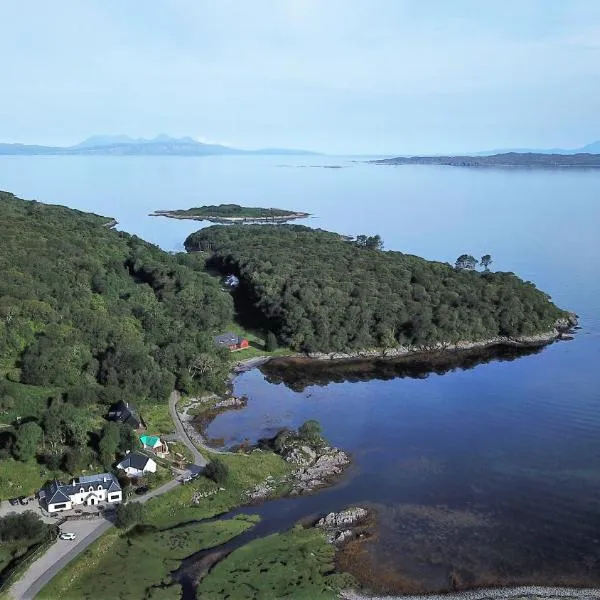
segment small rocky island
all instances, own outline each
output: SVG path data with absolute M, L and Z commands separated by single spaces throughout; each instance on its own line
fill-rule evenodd
M 306 218 L 311 215 L 308 213 L 274 208 L 246 207 L 235 204 L 222 204 L 218 205 L 208 205 L 194 208 L 171 210 L 156 210 L 149 216 L 159 216 L 177 219 L 184 219 L 204 221 L 223 224 L 248 223 L 284 223 L 293 220 Z

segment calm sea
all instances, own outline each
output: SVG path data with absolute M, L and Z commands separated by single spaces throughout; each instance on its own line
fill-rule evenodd
M 15 194 L 116 217 L 120 227 L 170 250 L 179 250 L 185 237 L 200 224 L 148 217 L 149 211 L 225 202 L 305 210 L 315 215 L 304 223 L 346 234 L 381 234 L 386 247 L 450 263 L 460 254 L 491 254 L 497 270 L 511 270 L 549 293 L 557 304 L 579 314 L 581 327 L 573 340 L 554 344 L 538 353 L 508 361 L 494 361 L 446 373 L 359 381 L 305 382 L 299 386 L 268 382 L 260 371 L 249 372 L 236 380 L 236 392 L 250 396 L 247 409 L 219 415 L 207 432 L 231 445 L 248 438 L 251 442 L 284 426 L 296 426 L 308 418 L 319 419 L 329 440 L 352 452 L 356 464 L 343 484 L 309 498 L 294 501 L 294 513 L 336 508 L 362 501 L 378 506 L 381 532 L 364 559 L 377 569 L 380 584 L 388 589 L 427 590 L 447 589 L 451 581 L 460 586 L 506 583 L 559 583 L 599 586 L 600 578 L 600 171 L 542 170 L 475 170 L 447 167 L 382 167 L 337 157 L 192 157 L 0 157 L 0 187 Z

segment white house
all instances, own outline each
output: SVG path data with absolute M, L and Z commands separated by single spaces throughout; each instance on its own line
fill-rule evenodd
M 69 484 L 64 484 L 54 481 L 40 492 L 40 497 L 50 513 L 68 510 L 80 505 L 87 506 L 93 506 L 103 503 L 120 503 L 122 499 L 122 490 L 115 475 L 108 473 L 87 476 L 83 476 Z
M 155 473 L 157 469 L 157 463 L 151 458 L 137 452 L 133 452 L 128 454 L 117 466 L 118 469 L 124 470 L 128 477 L 140 477 L 147 473 Z

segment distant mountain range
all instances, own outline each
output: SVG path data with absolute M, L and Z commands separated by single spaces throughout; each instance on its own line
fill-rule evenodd
M 585 154 L 600 154 L 600 141 L 596 141 L 582 147 L 573 149 L 563 149 L 559 148 L 545 149 L 499 149 L 486 151 L 476 152 L 475 155 L 480 156 L 488 156 L 501 154 L 516 153 L 522 154 L 526 153 L 533 154 L 560 154 L 564 155 Z
M 175 138 L 162 134 L 150 139 L 134 138 L 124 135 L 99 135 L 91 137 L 73 146 L 66 147 L 4 143 L 0 143 L 0 155 L 117 155 L 121 156 L 130 155 L 169 155 L 192 156 L 225 155 L 315 155 L 319 153 L 303 150 L 279 148 L 270 148 L 255 150 L 243 150 L 217 144 L 207 144 L 199 142 L 190 137 Z

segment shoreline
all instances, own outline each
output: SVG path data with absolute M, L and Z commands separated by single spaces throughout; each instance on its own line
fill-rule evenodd
M 295 212 L 284 215 L 259 217 L 228 217 L 216 216 L 196 215 L 178 214 L 177 212 L 166 210 L 156 210 L 147 216 L 162 217 L 183 220 L 188 220 L 205 221 L 218 224 L 258 223 L 285 223 L 292 220 L 307 218 L 311 216 L 310 213 Z
M 517 587 L 482 588 L 467 591 L 430 594 L 412 594 L 406 595 L 398 594 L 392 595 L 364 594 L 354 590 L 343 590 L 340 595 L 340 600 L 508 600 L 512 599 L 519 600 L 526 598 L 530 600 L 549 600 L 554 598 L 568 600 L 593 600 L 600 599 L 600 589 L 550 586 L 519 586 Z

